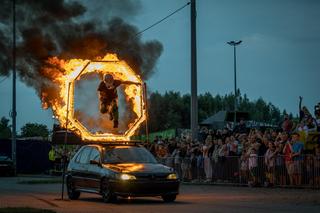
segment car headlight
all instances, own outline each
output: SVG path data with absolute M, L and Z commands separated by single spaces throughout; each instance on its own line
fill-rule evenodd
M 124 180 L 134 180 L 137 178 L 133 175 L 127 174 L 120 174 L 119 179 Z
M 177 179 L 177 175 L 173 173 L 171 174 L 169 174 L 166 179 L 172 180 L 176 180 Z

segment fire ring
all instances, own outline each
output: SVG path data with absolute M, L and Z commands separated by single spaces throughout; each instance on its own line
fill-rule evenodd
M 103 59 L 91 61 L 89 60 L 73 59 L 65 63 L 63 67 L 67 74 L 59 78 L 60 93 L 60 97 L 62 97 L 64 103 L 56 104 L 52 106 L 53 111 L 59 120 L 62 126 L 66 126 L 72 131 L 79 135 L 83 141 L 107 142 L 112 141 L 129 141 L 131 136 L 132 136 L 146 118 L 146 114 L 145 109 L 143 83 L 139 75 L 137 75 L 125 61 L 118 59 L 116 55 L 112 54 L 107 54 Z M 116 80 L 117 79 L 124 81 L 130 81 L 138 84 L 126 85 L 124 91 L 127 100 L 132 101 L 133 110 L 137 117 L 133 122 L 129 124 L 128 129 L 123 134 L 103 133 L 91 133 L 80 121 L 75 118 L 74 107 L 74 97 L 75 81 L 80 80 L 82 75 L 89 73 L 95 73 L 102 74 L 112 74 Z

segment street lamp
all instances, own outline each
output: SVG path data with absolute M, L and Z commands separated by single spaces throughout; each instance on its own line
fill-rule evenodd
M 236 124 L 236 119 L 237 103 L 237 93 L 236 76 L 236 46 L 242 43 L 242 41 L 240 40 L 238 41 L 230 41 L 226 43 L 228 44 L 232 46 L 233 46 L 234 52 L 234 97 L 235 95 L 234 100 L 234 128 Z

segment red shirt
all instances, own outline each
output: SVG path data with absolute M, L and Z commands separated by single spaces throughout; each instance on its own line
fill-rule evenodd
M 284 148 L 285 162 L 289 162 L 293 160 L 292 159 L 291 155 L 293 151 L 292 152 L 292 148 L 290 144 L 286 143 Z

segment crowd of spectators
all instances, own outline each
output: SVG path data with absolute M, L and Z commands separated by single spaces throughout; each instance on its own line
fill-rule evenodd
M 146 145 L 149 150 L 164 164 L 174 168 L 180 178 L 185 181 L 226 182 L 236 182 L 249 184 L 251 186 L 263 185 L 267 186 L 280 185 L 293 185 L 298 186 L 302 184 L 308 184 L 320 187 L 320 153 L 319 136 L 320 116 L 319 103 L 315 108 L 315 116 L 313 117 L 306 107 L 301 107 L 302 98 L 300 98 L 300 117 L 299 122 L 295 123 L 286 115 L 280 128 L 259 129 L 255 128 L 247 128 L 246 123 L 242 120 L 232 129 L 229 124 L 223 129 L 216 130 L 203 127 L 199 130 L 199 140 L 193 142 L 189 137 L 169 138 L 156 137 L 152 143 Z M 306 149 L 305 145 L 309 134 L 314 135 L 312 148 Z

